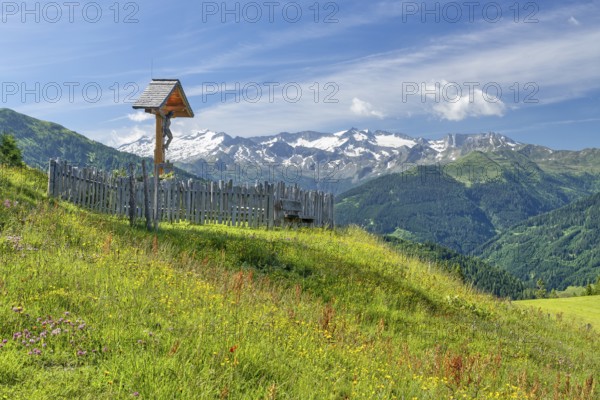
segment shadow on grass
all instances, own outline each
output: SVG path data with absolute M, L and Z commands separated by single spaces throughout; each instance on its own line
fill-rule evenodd
M 233 228 L 228 228 L 221 231 L 208 228 L 164 224 L 157 234 L 146 231 L 141 224 L 131 227 L 122 223 L 115 225 L 115 234 L 126 238 L 133 236 L 149 244 L 155 234 L 161 252 L 166 251 L 175 263 L 183 257 L 192 261 L 193 268 L 202 269 L 208 264 L 217 265 L 230 272 L 234 272 L 246 269 L 267 277 L 283 287 L 291 288 L 298 284 L 307 292 L 327 303 L 340 298 L 350 298 L 348 305 L 357 312 L 372 304 L 373 298 L 366 296 L 359 298 L 352 295 L 353 291 L 357 291 L 359 285 L 368 292 L 380 291 L 385 293 L 385 309 L 409 312 L 424 311 L 429 314 L 438 315 L 447 315 L 455 311 L 444 303 L 436 300 L 431 294 L 415 286 L 406 279 L 405 267 L 401 265 L 386 265 L 385 269 L 398 272 L 386 273 L 375 266 L 367 269 L 358 263 L 351 260 L 343 252 L 316 246 L 286 235 L 284 230 L 276 231 L 281 233 L 272 239 L 261 237 L 258 230 Z M 378 312 L 363 315 L 368 321 L 379 317 Z

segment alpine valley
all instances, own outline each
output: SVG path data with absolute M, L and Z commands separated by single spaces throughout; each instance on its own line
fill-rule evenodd
M 554 150 L 543 146 L 521 143 L 499 133 L 449 134 L 441 139 L 435 140 L 384 131 L 353 128 L 335 133 L 322 133 L 311 131 L 245 138 L 231 136 L 207 130 L 176 138 L 169 152 L 169 158 L 179 167 L 199 176 L 216 179 L 259 180 L 275 179 L 336 193 L 336 225 L 356 224 L 373 232 L 412 241 L 436 243 L 468 255 L 481 255 L 492 264 L 514 272 L 531 285 L 540 277 L 549 283 L 549 288 L 563 289 L 569 284 L 584 285 L 600 272 L 600 255 L 591 249 L 581 253 L 570 252 L 563 241 L 555 240 L 547 251 L 554 255 L 553 265 L 549 265 L 542 254 L 529 260 L 526 272 L 510 265 L 506 248 L 500 245 L 521 232 L 524 226 L 539 226 L 547 218 L 553 221 L 556 217 L 550 212 L 561 208 L 559 216 L 578 225 L 570 227 L 560 226 L 567 231 L 580 231 L 589 224 L 584 215 L 565 217 L 577 212 L 578 207 L 561 209 L 576 201 L 590 202 L 594 194 L 600 191 L 600 149 L 588 149 L 577 151 Z M 151 156 L 153 149 L 152 138 L 145 137 L 118 149 L 142 156 Z M 599 232 L 585 230 L 585 243 L 598 243 Z M 578 270 L 567 272 L 563 270 L 570 265 L 578 265 Z M 571 259 L 561 261 L 557 255 L 566 254 Z

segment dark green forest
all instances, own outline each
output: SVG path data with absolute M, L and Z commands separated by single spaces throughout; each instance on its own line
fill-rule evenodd
M 600 194 L 596 194 L 556 210 L 523 221 L 504 233 L 483 244 L 476 252 L 491 263 L 507 270 L 527 283 L 532 284 L 541 279 L 548 290 L 554 289 L 563 290 L 568 286 L 585 286 L 590 283 L 594 283 L 600 271 Z
M 510 151 L 497 153 L 486 153 L 474 152 L 449 165 L 420 166 L 403 174 L 392 174 L 377 178 L 350 190 L 337 197 L 336 212 L 336 224 L 356 224 L 378 234 L 390 234 L 396 232 L 408 232 L 410 238 L 420 241 L 430 241 L 441 244 L 464 254 L 469 254 L 488 240 L 527 218 L 553 210 L 594 193 L 600 184 L 600 175 L 584 171 L 558 173 L 546 172 L 522 154 Z

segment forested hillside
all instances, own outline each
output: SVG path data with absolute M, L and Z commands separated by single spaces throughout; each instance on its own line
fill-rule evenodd
M 564 290 L 568 285 L 581 286 L 595 282 L 600 270 L 600 193 L 553 211 L 525 220 L 481 246 L 476 252 L 491 263 L 507 270 L 526 282 L 535 283 L 538 279 L 542 279 L 548 290 L 553 289 Z
M 82 165 L 96 166 L 105 170 L 124 168 L 130 163 L 134 162 L 139 164 L 141 158 L 131 154 L 119 152 L 115 149 L 89 139 L 60 125 L 40 120 L 21 114 L 9 109 L 0 109 L 0 134 L 4 133 L 13 135 L 22 151 L 23 159 L 28 165 L 45 170 L 48 168 L 48 159 L 53 158 L 58 158 Z
M 583 170 L 561 173 L 547 172 L 519 152 L 504 151 L 497 153 L 474 152 L 448 165 L 420 166 L 403 174 L 393 174 L 380 177 L 348 191 L 337 197 L 336 220 L 339 224 L 357 224 L 373 232 L 387 234 L 396 232 L 400 235 L 418 240 L 435 242 L 467 254 L 497 234 L 530 217 L 564 206 L 572 201 L 593 194 L 600 186 L 600 175 Z

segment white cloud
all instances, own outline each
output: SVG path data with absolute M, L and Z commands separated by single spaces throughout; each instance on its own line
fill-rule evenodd
M 421 96 L 421 101 L 428 103 L 435 102 L 430 111 L 440 118 L 451 121 L 460 121 L 470 117 L 493 116 L 503 116 L 506 110 L 506 106 L 501 99 L 496 97 L 499 92 L 494 92 L 495 89 L 486 88 L 486 91 L 476 87 L 461 87 L 455 83 L 450 83 L 445 80 L 435 83 L 431 82 L 425 85 L 425 89 L 429 96 Z
M 457 102 L 451 102 L 443 101 L 433 106 L 433 112 L 443 119 L 451 121 L 461 121 L 468 117 L 493 116 L 503 116 L 506 109 L 505 103 L 498 99 L 494 102 L 478 97 L 477 92 L 472 102 L 468 96 L 462 96 Z
M 151 114 L 140 111 L 137 112 L 132 114 L 128 114 L 127 117 L 130 120 L 136 122 L 143 122 L 154 118 L 155 117 Z
M 373 116 L 379 118 L 384 118 L 384 114 L 382 112 L 374 110 L 372 105 L 367 102 L 355 97 L 352 101 L 352 104 L 350 108 L 353 113 L 360 116 L 368 116 L 366 117 Z
M 571 16 L 568 20 L 568 21 L 571 25 L 578 26 L 580 25 L 580 22 L 573 16 Z

